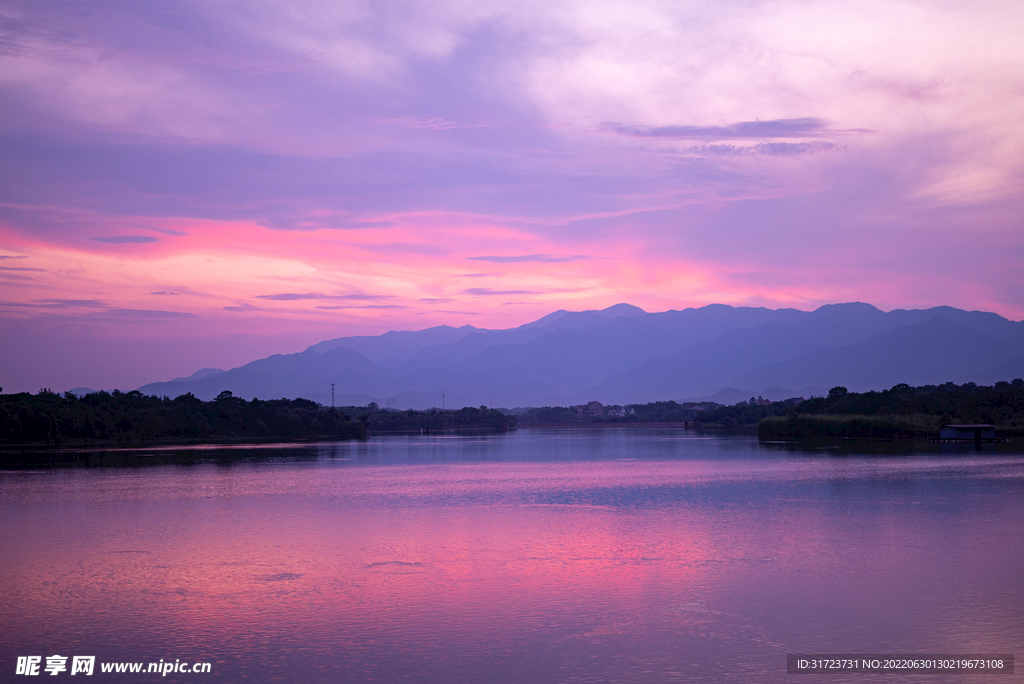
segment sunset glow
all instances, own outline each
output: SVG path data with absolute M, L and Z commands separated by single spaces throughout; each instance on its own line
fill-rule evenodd
M 1024 4 L 1009 2 L 758 2 L 718 8 L 701 3 L 537 3 L 261 1 L 216 3 L 4 3 L 0 65 L 0 165 L 0 339 L 8 392 L 83 385 L 130 388 L 210 366 L 231 367 L 265 354 L 293 352 L 326 338 L 440 325 L 512 328 L 559 309 L 583 310 L 627 302 L 653 312 L 716 303 L 811 309 L 830 302 L 865 301 L 884 309 L 948 305 L 1024 319 L 1024 42 Z

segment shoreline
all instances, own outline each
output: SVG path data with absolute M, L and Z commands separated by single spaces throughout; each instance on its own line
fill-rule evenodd
M 176 447 L 217 446 L 235 446 L 277 444 L 305 444 L 314 443 L 364 441 L 374 436 L 393 435 L 422 435 L 418 430 L 395 430 L 391 431 L 369 431 L 365 437 L 331 435 L 291 436 L 285 435 L 266 437 L 223 437 L 139 440 L 95 440 L 87 442 L 68 441 L 58 445 L 34 442 L 0 444 L 0 456 L 6 453 L 79 453 L 133 451 L 164 447 L 171 449 Z M 433 431 L 421 436 L 461 434 L 503 434 L 516 428 L 505 431 L 486 428 L 468 428 L 464 429 L 439 430 Z
M 524 429 L 539 428 L 600 428 L 623 427 L 669 427 L 685 429 L 692 429 L 689 422 L 680 421 L 670 422 L 598 422 L 567 423 L 518 423 L 516 427 Z
M 357 441 L 365 438 L 357 437 L 328 435 L 299 437 L 282 435 L 273 437 L 218 437 L 145 440 L 96 440 L 88 442 L 74 442 L 70 440 L 58 445 L 34 442 L 0 444 L 0 455 L 10 452 L 48 452 L 52 453 L 69 452 L 117 451 L 129 451 L 161 446 L 172 447 L 178 446 L 185 447 L 207 445 L 232 445 L 259 444 Z

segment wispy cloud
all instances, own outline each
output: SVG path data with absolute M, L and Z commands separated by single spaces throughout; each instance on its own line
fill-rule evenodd
M 178 296 L 179 293 L 171 291 L 154 291 L 149 293 L 150 295 L 173 296 Z
M 155 243 L 160 240 L 151 236 L 137 235 L 120 235 L 116 236 L 99 236 L 89 238 L 94 241 L 106 244 L 136 244 Z
M 199 318 L 195 313 L 155 310 L 116 308 L 108 310 L 108 313 L 120 317 L 134 319 L 194 319 Z
M 33 300 L 33 304 L 23 304 L 23 306 L 33 306 L 48 309 L 83 309 L 92 310 L 85 313 L 77 313 L 72 315 L 85 318 L 128 319 L 142 320 L 153 319 L 195 319 L 200 318 L 195 314 L 187 312 L 113 307 L 103 300 L 95 299 L 67 299 L 53 298 Z
M 0 279 L 17 282 L 36 282 L 35 278 L 16 273 L 12 273 L 2 269 L 0 269 Z
M 757 144 L 754 149 L 759 153 L 768 155 L 781 156 L 792 156 L 838 150 L 842 147 L 832 142 L 822 141 L 794 143 L 789 142 L 776 141 Z
M 172 236 L 187 236 L 189 233 L 179 230 L 161 227 L 145 226 L 134 226 L 137 228 L 148 230 Z
M 259 299 L 275 301 L 290 301 L 313 300 L 326 298 L 326 295 L 318 293 L 279 293 L 281 294 L 263 295 L 255 296 L 255 298 Z
M 528 254 L 530 255 L 507 256 L 479 256 L 467 257 L 468 260 L 489 262 L 492 263 L 556 263 L 591 260 L 595 257 L 584 255 L 568 255 L 564 256 L 543 254 Z M 488 274 L 467 274 L 468 277 L 478 277 Z
M 748 139 L 816 137 L 826 131 L 826 122 L 817 118 L 802 118 L 759 121 L 748 121 L 719 126 L 701 126 L 691 125 L 655 126 L 630 125 L 614 122 L 604 122 L 600 129 L 630 136 L 696 139 Z
M 186 319 L 199 319 L 198 315 L 188 312 L 113 307 L 103 300 L 87 299 L 39 299 L 30 303 L 18 302 L 2 302 L 8 306 L 27 307 L 46 310 L 46 316 L 57 320 L 80 321 L 111 320 Z M 86 310 L 63 313 L 50 313 L 62 309 L 82 309 Z
M 318 293 L 278 293 L 280 294 L 262 295 L 257 296 L 254 298 L 275 301 L 327 300 L 347 300 L 366 301 L 392 298 L 392 295 L 375 295 L 358 293 L 341 295 L 333 295 Z
M 267 218 L 262 218 L 257 221 L 258 225 L 275 230 L 296 231 L 342 230 L 360 230 L 378 228 L 387 228 L 396 225 L 391 221 L 369 221 L 327 216 L 278 216 Z
M 841 150 L 841 146 L 835 143 L 827 141 L 797 142 L 774 141 L 747 145 L 716 144 L 689 146 L 682 149 L 684 153 L 706 156 L 715 156 L 722 157 L 756 155 L 787 156 L 794 156 Z
M 317 309 L 328 310 L 357 309 L 406 309 L 411 307 L 403 305 L 386 304 L 376 305 L 371 304 L 369 305 L 322 305 L 313 307 Z
M 376 295 L 355 293 L 357 294 L 333 295 L 327 298 L 331 299 L 352 300 L 363 300 L 368 301 L 393 298 L 393 295 Z
M 439 130 L 449 130 L 463 128 L 475 128 L 482 127 L 482 124 L 469 124 L 450 121 L 441 117 L 433 116 L 404 116 L 392 118 L 376 118 L 370 119 L 374 122 L 384 124 L 416 129 Z
M 471 288 L 462 290 L 463 294 L 478 296 L 495 296 L 520 295 L 539 294 L 539 292 L 523 290 L 496 290 L 488 288 Z
M 35 301 L 40 304 L 53 306 L 70 307 L 103 308 L 107 308 L 108 304 L 102 300 L 90 299 L 40 299 Z

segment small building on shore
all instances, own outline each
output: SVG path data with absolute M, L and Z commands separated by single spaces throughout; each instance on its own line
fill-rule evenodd
M 949 424 L 941 428 L 940 433 L 940 440 L 944 441 L 948 440 L 955 441 L 996 441 L 996 437 L 995 426 L 991 424 Z

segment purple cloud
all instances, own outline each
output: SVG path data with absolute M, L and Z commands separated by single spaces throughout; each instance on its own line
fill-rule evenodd
M 681 149 L 686 153 L 705 156 L 722 157 L 755 155 L 757 154 L 777 156 L 795 156 L 843 149 L 839 144 L 826 141 L 802 142 L 796 143 L 780 141 L 758 143 L 753 145 L 713 144 L 692 146 Z
M 200 318 L 196 315 L 188 312 L 182 312 L 155 310 L 150 310 L 119 308 L 115 308 L 103 313 L 128 319 L 195 319 Z
M 137 244 L 154 243 L 159 241 L 158 239 L 150 236 L 134 235 L 118 235 L 120 236 L 92 237 L 90 239 L 94 241 L 106 244 Z
M 134 226 L 137 228 L 145 229 L 172 236 L 187 236 L 188 233 L 184 231 L 174 229 L 146 226 Z
M 318 293 L 283 293 L 279 294 L 265 295 L 256 296 L 255 298 L 274 301 L 291 301 L 333 299 L 340 300 L 367 300 L 388 299 L 394 297 L 390 295 L 349 294 L 345 295 L 330 295 Z
M 576 261 L 590 260 L 594 257 L 583 255 L 559 256 L 555 256 L 543 254 L 529 254 L 531 255 L 511 256 L 481 256 L 467 257 L 468 260 L 481 261 L 493 263 L 528 263 L 532 262 L 545 263 L 558 263 Z M 475 277 L 487 274 L 469 274 L 469 277 Z
M 363 221 L 332 217 L 279 216 L 257 220 L 257 224 L 276 230 L 284 230 L 307 231 L 324 229 L 347 230 L 354 230 L 389 227 L 396 224 L 390 221 Z
M 463 294 L 479 296 L 495 296 L 514 295 L 535 294 L 539 294 L 538 292 L 522 290 L 495 290 L 488 288 L 470 288 L 462 291 Z
M 107 308 L 108 304 L 102 300 L 90 299 L 41 299 L 35 301 L 40 304 L 55 306 L 70 307 L 103 308 Z
M 644 126 L 632 126 L 615 122 L 604 122 L 600 129 L 630 136 L 703 139 L 783 138 L 814 137 L 826 132 L 826 122 L 816 118 L 807 117 L 803 118 L 739 122 L 721 126 L 703 126 L 685 125 L 652 127 Z
M 313 308 L 324 310 L 362 309 L 407 309 L 411 307 L 403 305 L 397 305 L 388 304 L 384 305 L 347 305 L 317 306 Z

